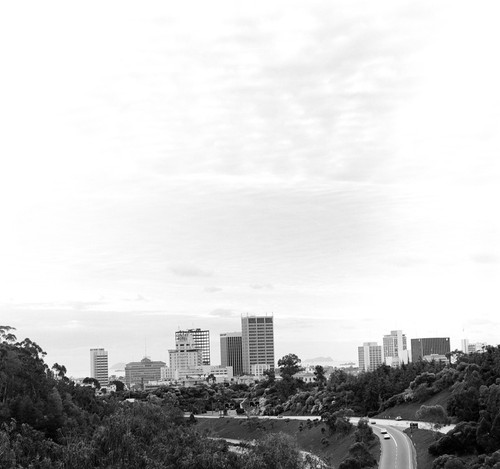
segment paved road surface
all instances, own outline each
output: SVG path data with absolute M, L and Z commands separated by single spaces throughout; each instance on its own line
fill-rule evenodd
M 380 469 L 412 469 L 416 467 L 414 450 L 413 445 L 408 436 L 399 429 L 391 426 L 385 426 L 373 425 L 374 433 L 380 438 L 381 444 L 381 456 L 379 466 Z M 384 439 L 384 436 L 381 432 L 382 429 L 386 430 L 388 435 L 390 436 L 390 439 Z

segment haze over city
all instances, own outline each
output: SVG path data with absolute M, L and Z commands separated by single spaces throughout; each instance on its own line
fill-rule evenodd
M 89 348 L 105 347 L 111 364 L 139 360 L 145 355 L 166 362 L 177 329 L 198 328 L 211 330 L 213 363 L 219 362 L 219 333 L 240 330 L 242 314 L 274 314 L 275 358 L 294 352 L 301 358 L 332 357 L 336 363 L 357 360 L 357 347 L 366 341 L 379 341 L 392 330 L 400 329 L 409 337 L 451 337 L 452 349 L 460 348 L 460 339 L 500 344 L 499 158 L 500 88 L 498 5 L 494 2 L 335 2 L 186 2 L 176 6 L 166 3 L 86 2 L 84 6 L 61 2 L 0 5 L 0 221 L 0 324 L 16 327 L 18 338 L 31 337 L 48 353 L 46 363 L 63 363 L 71 376 L 89 375 Z

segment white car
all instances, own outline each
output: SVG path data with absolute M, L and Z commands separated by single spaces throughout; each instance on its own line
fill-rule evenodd
M 391 438 L 389 434 L 384 434 L 383 438 L 387 440 Z
M 383 429 L 381 429 L 381 434 L 385 435 L 386 433 L 387 435 L 387 430 Z

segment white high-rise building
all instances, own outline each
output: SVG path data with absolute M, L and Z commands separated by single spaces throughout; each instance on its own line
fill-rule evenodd
M 196 348 L 201 349 L 202 353 L 202 365 L 210 365 L 211 363 L 210 334 L 209 330 L 203 330 L 199 328 L 194 329 L 180 330 L 175 332 L 175 336 L 176 340 L 183 337 L 187 334 L 191 334 L 192 339 Z
M 274 349 L 274 339 L 273 316 L 248 316 L 242 316 L 242 357 L 243 373 L 248 374 L 261 373 L 267 369 L 273 370 L 275 366 Z
M 407 339 L 405 334 L 403 334 L 401 330 L 394 330 L 389 333 L 391 334 L 383 336 L 383 355 L 385 360 L 385 364 L 389 366 L 399 366 L 403 364 L 407 364 L 409 361 L 409 352 L 407 349 Z
M 99 382 L 101 386 L 106 386 L 109 384 L 108 363 L 108 353 L 105 349 L 101 348 L 90 349 L 90 376 L 95 379 Z
M 461 348 L 463 353 L 467 354 L 479 352 L 482 352 L 483 350 L 487 345 L 486 343 L 482 342 L 473 343 L 471 344 L 468 339 L 462 339 L 461 342 Z
M 177 334 L 176 332 L 176 348 L 169 350 L 169 367 L 172 374 L 176 376 L 183 376 L 197 369 L 201 369 L 203 362 L 203 356 L 202 349 L 197 347 L 195 339 L 191 333 Z
M 380 346 L 375 342 L 365 342 L 362 346 L 358 347 L 359 371 L 373 371 L 377 368 L 382 364 L 382 346 Z

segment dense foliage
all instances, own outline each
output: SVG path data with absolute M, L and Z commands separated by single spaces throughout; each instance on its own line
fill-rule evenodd
M 129 402 L 122 393 L 112 393 L 103 397 L 96 397 L 93 387 L 77 385 L 66 378 L 64 366 L 56 364 L 51 370 L 43 361 L 44 353 L 38 345 L 27 338 L 19 343 L 9 327 L 0 327 L 0 468 L 62 469 L 99 468 L 197 469 L 257 469 L 314 467 L 314 461 L 306 461 L 300 454 L 291 438 L 281 434 L 270 435 L 255 446 L 248 446 L 243 454 L 231 451 L 226 442 L 208 438 L 197 431 L 192 419 L 185 419 L 179 403 L 191 407 L 196 401 L 199 391 L 175 393 L 164 389 L 142 401 Z M 212 396 L 219 395 L 220 405 L 225 403 L 226 394 L 209 388 Z
M 489 346 L 482 352 L 466 355 L 456 352 L 454 365 L 449 367 L 448 374 L 453 376 L 452 392 L 447 406 L 448 414 L 454 417 L 458 423 L 454 429 L 442 437 L 428 449 L 430 453 L 439 457 L 435 460 L 434 468 L 462 467 L 467 469 L 500 468 L 500 346 L 495 347 Z
M 500 347 L 486 347 L 483 353 L 467 355 L 456 352 L 450 355 L 451 364 L 421 361 L 395 368 L 382 365 L 377 370 L 356 375 L 335 368 L 327 380 L 323 367 L 315 367 L 315 382 L 307 384 L 293 376 L 300 368 L 300 358 L 290 353 L 279 361 L 279 378 L 271 370 L 262 381 L 249 384 L 216 384 L 213 379 L 201 386 L 185 388 L 161 387 L 152 393 L 119 391 L 96 398 L 94 387 L 99 386 L 90 379 L 87 386 L 77 385 L 66 377 L 66 368 L 56 363 L 50 369 L 44 362 L 45 354 L 39 345 L 29 339 L 18 341 L 10 327 L 0 326 L 0 467 L 61 468 L 99 467 L 176 468 L 229 468 L 303 467 L 305 463 L 292 441 L 284 435 L 272 435 L 245 450 L 245 457 L 231 451 L 226 443 L 209 439 L 197 432 L 194 418 L 184 420 L 183 412 L 201 413 L 234 409 L 249 416 L 286 414 L 320 416 L 330 434 L 346 435 L 354 433 L 355 441 L 341 467 L 369 467 L 375 464 L 368 451 L 373 439 L 371 428 L 363 418 L 354 431 L 349 419 L 350 415 L 375 415 L 395 405 L 412 402 L 422 404 L 416 416 L 438 426 L 447 423 L 450 416 L 458 425 L 433 443 L 428 451 L 435 456 L 434 468 L 500 469 Z M 439 405 L 425 405 L 429 398 L 444 390 L 450 395 L 445 409 Z M 125 397 L 135 397 L 139 400 L 131 404 Z

